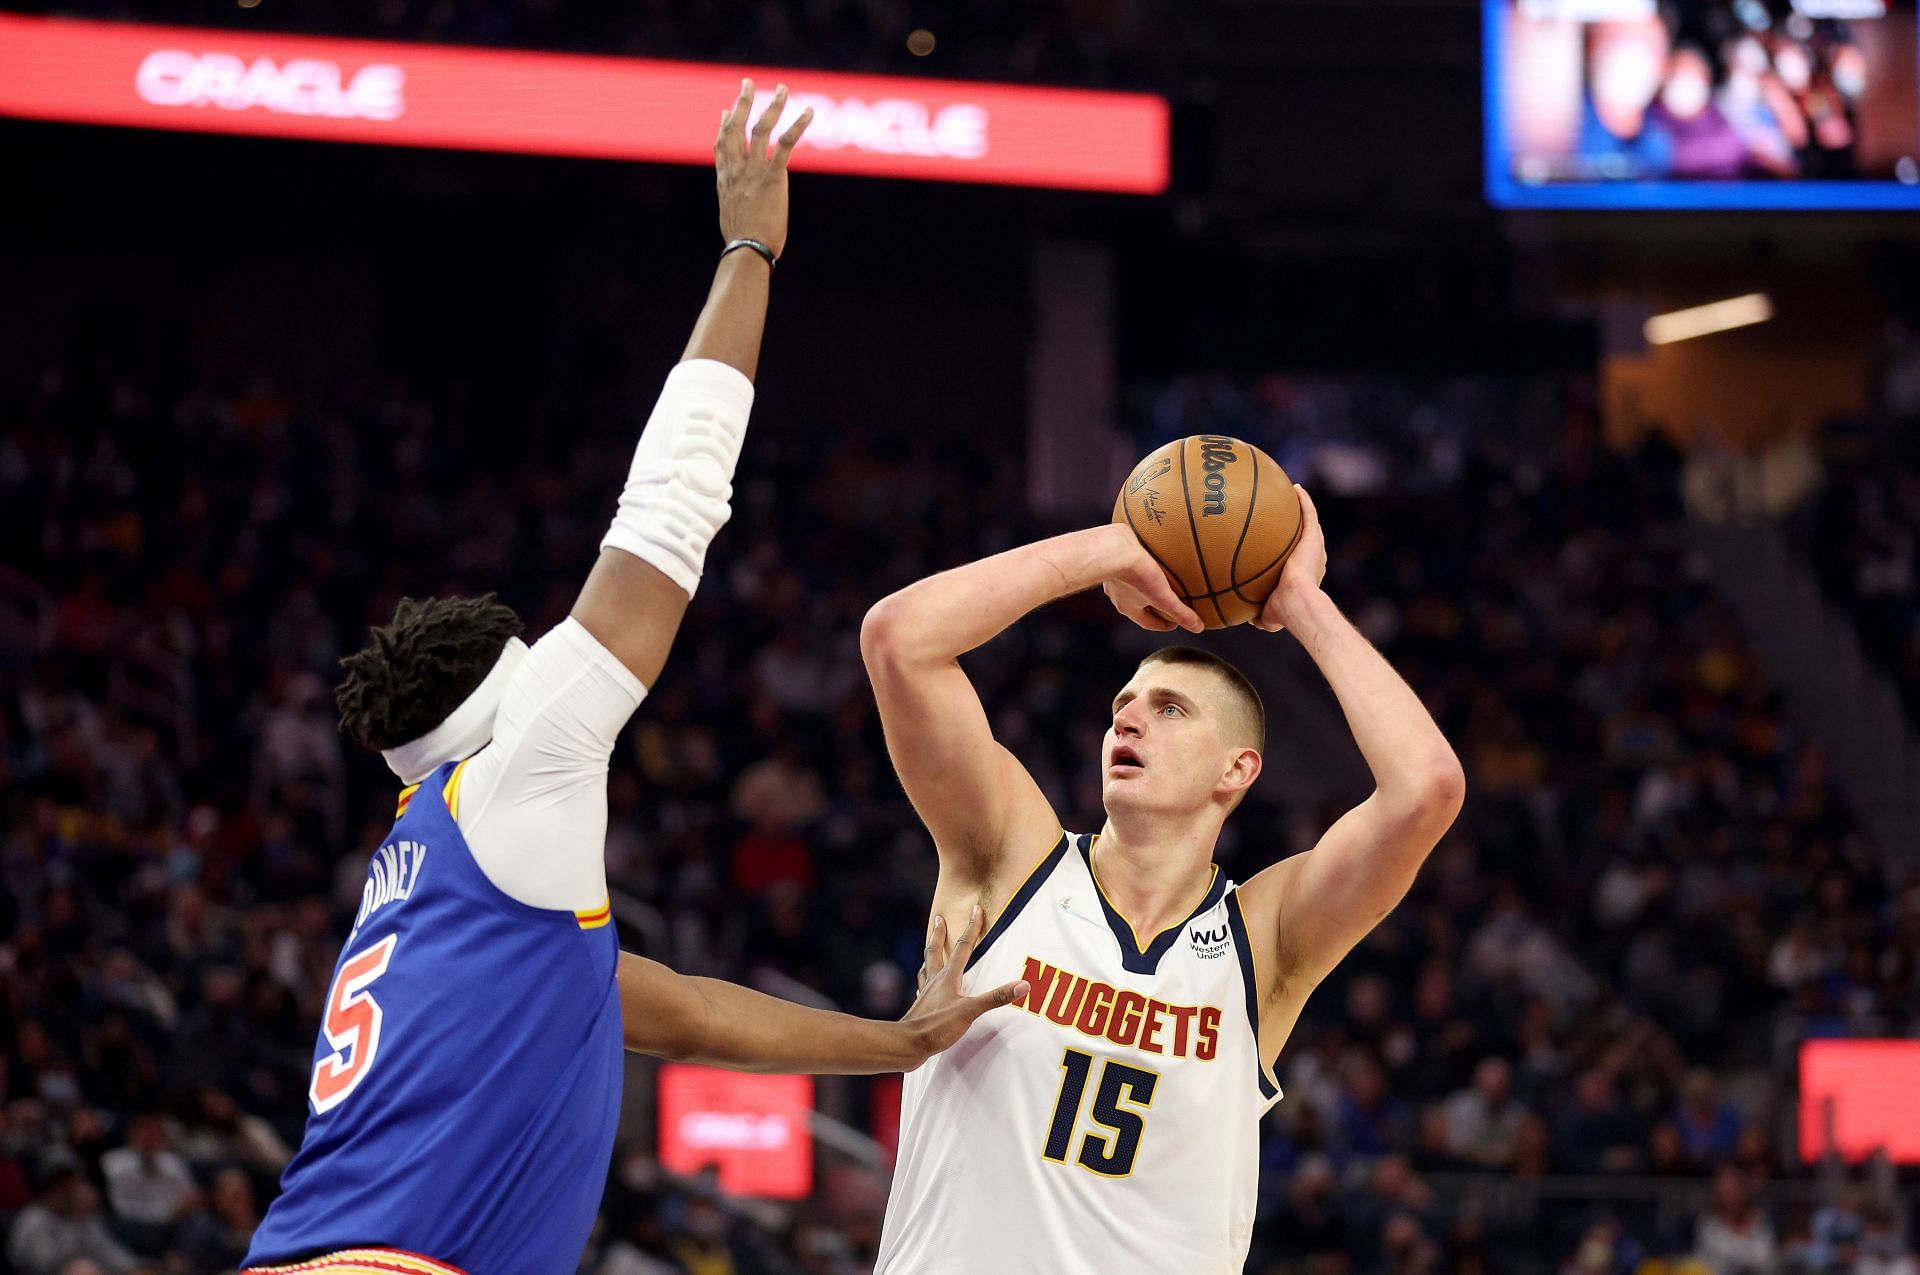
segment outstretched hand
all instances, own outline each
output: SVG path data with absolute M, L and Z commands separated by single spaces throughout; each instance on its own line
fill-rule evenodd
M 923 1050 L 922 1060 L 955 1044 L 981 1014 L 1023 998 L 1029 991 L 1029 983 L 1019 980 L 971 997 L 961 994 L 962 976 L 985 926 L 984 911 L 975 905 L 966 930 L 949 951 L 945 918 L 935 915 L 931 924 L 917 983 L 918 997 L 901 1021 L 915 1030 L 916 1040 Z
M 752 79 L 743 79 L 740 94 L 733 107 L 723 113 L 715 148 L 721 231 L 725 239 L 751 238 L 766 244 L 777 258 L 784 250 L 788 225 L 788 166 L 791 154 L 814 116 L 811 107 L 804 111 L 768 149 L 773 129 L 785 111 L 788 93 L 786 85 L 778 85 L 768 108 L 748 127 L 756 99 Z

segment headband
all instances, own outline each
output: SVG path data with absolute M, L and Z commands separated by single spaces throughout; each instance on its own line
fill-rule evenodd
M 388 766 L 406 784 L 420 783 L 441 764 L 473 755 L 492 738 L 496 715 L 510 677 L 529 650 L 519 637 L 510 637 L 492 669 L 475 690 L 460 703 L 438 726 L 416 739 L 381 752 Z

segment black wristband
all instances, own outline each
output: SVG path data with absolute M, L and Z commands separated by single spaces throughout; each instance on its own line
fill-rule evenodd
M 763 242 L 753 238 L 744 237 L 731 240 L 724 246 L 721 254 L 722 258 L 735 250 L 745 248 L 753 251 L 763 258 L 772 270 L 777 264 L 777 259 L 773 250 Z

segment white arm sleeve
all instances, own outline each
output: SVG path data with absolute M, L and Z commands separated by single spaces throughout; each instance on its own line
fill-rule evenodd
M 535 907 L 576 911 L 599 909 L 607 899 L 604 863 L 608 764 L 618 733 L 647 694 L 643 683 L 571 616 L 535 643 L 513 674 L 498 711 L 492 742 L 469 761 L 459 787 L 457 821 L 480 868 L 496 887 L 515 900 Z

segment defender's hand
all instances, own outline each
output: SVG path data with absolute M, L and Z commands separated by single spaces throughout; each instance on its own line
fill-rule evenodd
M 1288 625 L 1290 612 L 1309 596 L 1318 593 L 1327 568 L 1327 550 L 1316 508 L 1304 487 L 1294 484 L 1300 502 L 1303 525 L 1299 540 L 1283 568 L 1281 577 L 1259 616 L 1250 623 L 1268 632 L 1279 632 Z
M 1117 537 L 1125 537 L 1120 566 L 1103 581 L 1103 590 L 1117 611 L 1149 631 L 1164 632 L 1178 628 L 1196 633 L 1203 632 L 1204 626 L 1198 615 L 1180 599 L 1166 573 L 1152 557 L 1131 530 L 1113 523 Z
M 1030 990 L 1027 981 L 1016 981 L 979 995 L 963 996 L 960 985 L 967 963 L 985 927 L 983 909 L 975 905 L 967 929 L 949 953 L 946 946 L 946 926 L 943 916 L 934 916 L 917 981 L 918 998 L 901 1022 L 912 1033 L 920 1061 L 957 1043 L 980 1014 L 1023 998 Z
M 778 258 L 785 248 L 788 218 L 788 164 L 792 152 L 814 116 L 811 108 L 803 112 L 769 150 L 769 137 L 785 110 L 788 92 L 786 85 L 779 85 L 768 108 L 759 115 L 748 132 L 748 120 L 753 112 L 755 93 L 751 79 L 743 79 L 740 95 L 733 107 L 724 113 L 715 146 L 720 228 L 724 239 L 751 238 L 766 244 Z

